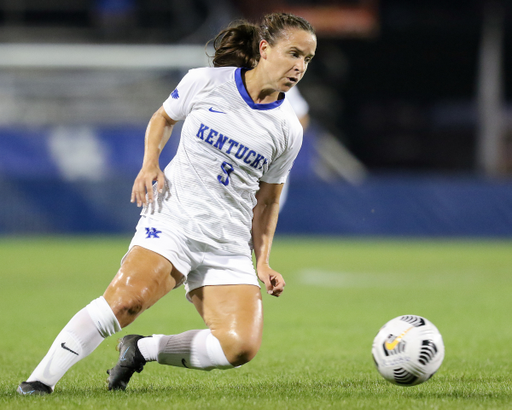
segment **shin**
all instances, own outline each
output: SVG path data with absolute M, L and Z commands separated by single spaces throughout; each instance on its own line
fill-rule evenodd
M 46 355 L 27 380 L 28 381 L 40 381 L 53 389 L 56 384 L 73 365 L 93 352 L 105 338 L 121 330 L 120 326 L 110 307 L 103 297 L 94 300 L 88 305 L 77 313 L 60 332 Z

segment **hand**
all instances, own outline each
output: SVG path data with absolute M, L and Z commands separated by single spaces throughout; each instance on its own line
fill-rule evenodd
M 157 164 L 152 166 L 143 166 L 135 180 L 132 188 L 131 201 L 132 203 L 136 202 L 138 207 L 145 205 L 148 203 L 152 203 L 154 199 L 153 194 L 153 182 L 157 180 L 157 189 L 159 193 L 162 193 L 165 185 L 165 176 Z M 145 197 L 147 192 L 147 198 Z
M 267 265 L 266 265 L 257 269 L 259 279 L 265 284 L 266 290 L 268 294 L 274 296 L 279 297 L 282 293 L 286 284 L 281 274 L 275 271 Z

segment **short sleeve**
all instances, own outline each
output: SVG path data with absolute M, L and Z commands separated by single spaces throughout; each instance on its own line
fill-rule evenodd
M 208 77 L 199 69 L 192 69 L 185 75 L 163 104 L 164 109 L 169 116 L 171 118 L 176 121 L 184 120 L 192 109 L 198 93 L 203 90 L 208 82 Z
M 290 135 L 290 138 L 286 150 L 276 159 L 270 164 L 268 171 L 264 174 L 260 180 L 267 183 L 280 184 L 285 183 L 292 168 L 295 160 L 301 148 L 303 135 L 302 134 L 302 128 L 299 123 L 298 127 L 294 127 L 293 131 Z

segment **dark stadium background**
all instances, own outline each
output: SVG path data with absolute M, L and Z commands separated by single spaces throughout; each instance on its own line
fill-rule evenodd
M 512 47 L 512 4 L 506 0 L 440 1 L 418 2 L 399 0 L 206 1 L 120 0 L 25 0 L 0 3 L 0 46 L 45 45 L 202 45 L 234 17 L 253 19 L 265 11 L 288 10 L 310 19 L 317 29 L 319 41 L 318 53 L 299 88 L 309 103 L 312 123 L 306 134 L 304 148 L 291 175 L 290 194 L 279 222 L 279 233 L 300 234 L 426 236 L 512 236 Z M 184 71 L 171 69 L 155 79 L 130 88 L 138 74 L 133 72 L 123 89 L 116 71 L 74 69 L 62 71 L 9 65 L 9 58 L 0 56 L 0 131 L 0 186 L 5 196 L 0 207 L 0 234 L 132 233 L 138 211 L 127 201 L 131 184 L 141 160 L 144 127 L 151 112 L 157 109 Z M 61 126 L 67 134 L 90 132 L 108 149 L 106 172 L 64 177 L 46 152 L 46 138 Z M 86 91 L 101 80 L 103 90 L 114 82 L 121 99 L 139 98 L 129 112 L 100 93 L 98 103 Z M 166 155 L 165 161 L 172 155 L 172 142 Z M 106 119 L 96 112 L 112 112 Z

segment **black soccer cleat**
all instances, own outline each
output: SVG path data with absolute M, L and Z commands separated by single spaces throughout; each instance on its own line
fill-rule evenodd
M 108 380 L 108 390 L 125 390 L 134 372 L 140 373 L 146 363 L 146 361 L 138 348 L 137 341 L 145 336 L 135 335 L 128 335 L 119 340 L 117 349 L 120 353 L 118 362 L 113 368 L 106 371 L 109 375 Z
M 22 395 L 44 395 L 51 394 L 53 391 L 51 387 L 39 381 L 34 381 L 30 382 L 24 381 L 17 387 L 17 392 Z

